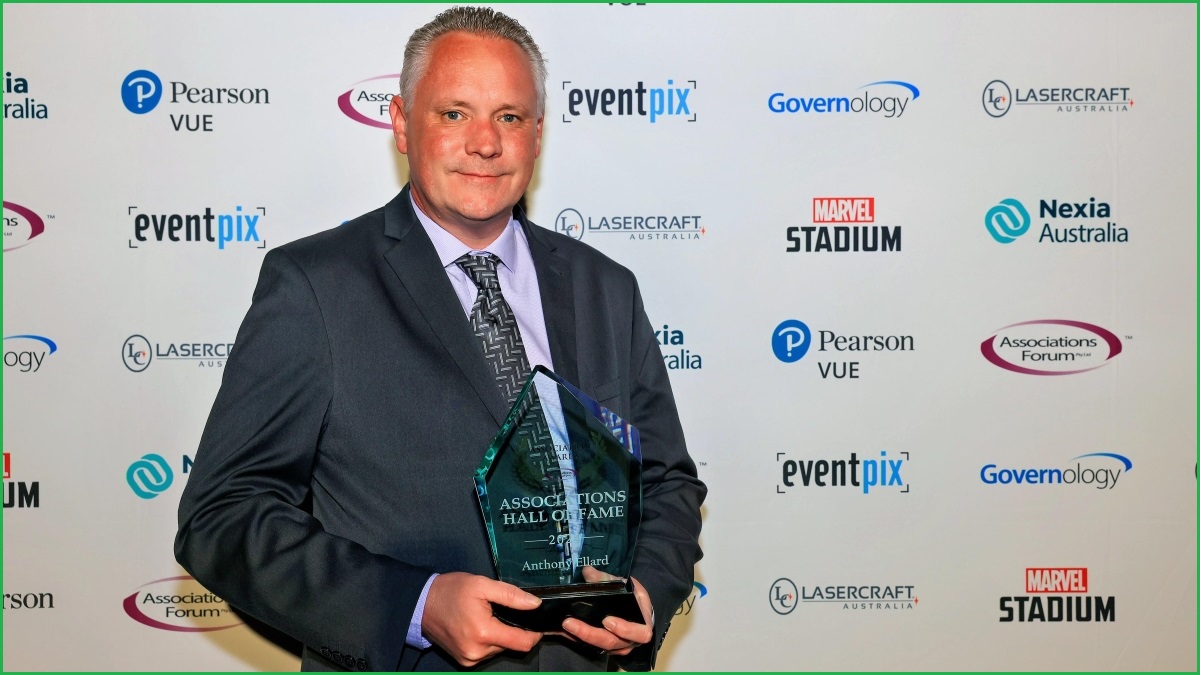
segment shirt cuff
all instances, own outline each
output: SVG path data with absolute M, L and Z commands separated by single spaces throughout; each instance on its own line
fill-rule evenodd
M 428 594 L 433 581 L 439 574 L 435 573 L 430 576 L 423 589 L 417 601 L 406 637 L 406 645 L 420 649 L 427 649 L 433 645 L 429 640 L 425 639 L 422 633 L 422 626 L 423 616 Z

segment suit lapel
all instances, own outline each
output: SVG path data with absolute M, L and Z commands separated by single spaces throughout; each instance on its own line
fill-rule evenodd
M 499 427 L 510 410 L 489 371 L 480 347 L 448 278 L 440 263 L 436 250 L 413 212 L 407 187 L 384 208 L 384 229 L 387 236 L 399 240 L 384 255 L 403 290 L 411 299 L 484 404 Z
M 537 278 L 551 355 L 555 374 L 579 387 L 578 374 L 575 308 L 572 274 L 570 261 L 559 253 L 552 239 L 545 230 L 531 224 L 519 207 L 516 216 L 524 230 L 529 243 Z

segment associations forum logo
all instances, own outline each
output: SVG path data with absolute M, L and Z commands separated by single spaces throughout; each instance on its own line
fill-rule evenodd
M 261 87 L 219 87 L 197 86 L 181 81 L 170 81 L 166 86 L 155 72 L 144 69 L 131 71 L 123 80 L 120 89 L 121 102 L 128 111 L 136 115 L 145 115 L 151 113 L 161 104 L 172 106 L 168 119 L 175 132 L 214 132 L 217 114 L 223 114 L 234 106 L 254 106 L 271 104 L 269 90 Z
M 142 625 L 161 630 L 189 633 L 211 632 L 229 629 L 244 624 L 223 599 L 210 592 L 189 576 L 174 576 L 148 582 L 139 587 L 123 600 L 123 608 L 127 616 Z
M 1058 199 L 1038 199 L 1038 220 L 1042 222 L 1037 239 L 1038 244 L 1115 244 L 1128 243 L 1130 231 L 1112 220 L 1112 209 L 1109 203 L 1090 197 L 1086 200 Z M 1010 244 L 1023 237 L 1029 232 L 1034 221 L 1024 203 L 1014 198 L 1007 198 L 1001 200 L 987 211 L 984 222 L 987 231 L 997 243 Z
M 1019 87 L 1011 86 L 1004 80 L 996 79 L 987 83 L 983 90 L 981 100 L 983 108 L 988 115 L 994 118 L 1004 117 L 1016 106 L 1035 106 L 1043 110 L 1052 110 L 1059 113 L 1105 113 L 1128 112 L 1134 103 L 1128 86 L 1109 86 L 1105 87 L 1087 86 Z
M 4 368 L 8 370 L 24 373 L 37 373 L 45 362 L 48 356 L 53 355 L 58 349 L 57 344 L 48 337 L 30 334 L 23 334 L 4 337 Z
M 903 116 L 910 104 L 920 96 L 920 90 L 912 83 L 896 80 L 883 80 L 860 85 L 854 95 L 795 95 L 782 91 L 774 92 L 767 97 L 767 106 L 770 113 L 795 115 L 826 114 L 863 114 L 892 119 L 898 119 Z
M 3 248 L 5 252 L 22 248 L 44 233 L 46 228 L 45 219 L 54 220 L 53 214 L 47 214 L 44 218 L 30 208 L 8 201 L 3 201 L 4 220 L 3 239 Z
M 915 351 L 915 341 L 913 335 L 849 333 L 823 329 L 817 331 L 815 340 L 811 329 L 802 320 L 788 319 L 777 325 L 772 334 L 771 347 L 776 358 L 785 363 L 795 363 L 804 358 L 815 344 L 816 350 L 825 361 L 817 360 L 817 370 L 822 379 L 837 379 L 858 380 L 861 375 L 861 359 L 863 353 L 878 352 L 890 353 Z
M 1076 456 L 1066 461 L 1063 466 L 1013 466 L 1008 461 L 1002 464 L 992 463 L 985 464 L 980 470 L 979 477 L 984 484 L 994 486 L 1034 486 L 1047 488 L 1080 487 L 1102 490 L 1113 490 L 1122 475 L 1132 470 L 1132 461 L 1122 454 L 1106 452 L 1094 452 Z
M 180 362 L 184 363 L 193 362 L 198 368 L 222 368 L 232 351 L 233 343 L 192 342 L 187 341 L 163 343 L 152 343 L 143 335 L 135 334 L 130 336 L 123 342 L 121 354 L 125 367 L 132 372 L 139 373 L 145 371 L 155 361 Z
M 600 83 L 565 80 L 561 82 L 561 88 L 566 98 L 566 112 L 562 114 L 562 122 L 569 123 L 590 119 L 619 119 L 640 120 L 655 124 L 666 122 L 696 122 L 698 117 L 694 95 L 697 90 L 697 81 L 674 78 L 652 80 L 649 86 L 643 81 L 620 83 Z
M 1085 567 L 1036 567 L 1025 569 L 1025 595 L 999 597 L 1000 623 L 1017 622 L 1116 622 L 1116 605 L 1114 596 L 1089 595 L 1089 570 Z
M 875 224 L 875 197 L 815 197 L 813 201 L 812 226 L 794 226 L 786 228 L 787 252 L 846 253 L 875 252 L 899 252 L 901 248 L 901 227 Z
M 130 488 L 136 496 L 144 500 L 153 499 L 170 489 L 174 482 L 174 473 L 166 459 L 161 454 L 149 453 L 131 463 L 126 471 L 126 481 Z M 185 475 L 189 473 L 192 467 L 192 458 L 187 455 L 182 455 L 180 472 Z
M 1105 366 L 1123 351 L 1122 341 L 1112 332 L 1097 325 L 1079 321 L 1062 319 L 1042 319 L 1011 324 L 1002 328 L 980 344 L 981 353 L 987 361 L 1000 368 L 1025 375 L 1058 376 L 1083 373 Z
M 368 78 L 355 83 L 337 99 L 338 108 L 348 118 L 366 126 L 391 130 L 392 126 L 389 111 L 390 103 L 393 97 L 398 96 L 398 86 L 399 74 L 390 74 Z

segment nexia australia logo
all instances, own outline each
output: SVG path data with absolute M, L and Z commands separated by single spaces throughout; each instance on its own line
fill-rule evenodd
M 581 87 L 569 80 L 562 82 L 562 89 L 566 93 L 568 113 L 563 114 L 562 120 L 568 124 L 580 117 L 626 117 L 643 118 L 654 124 L 664 119 L 697 122 L 697 114 L 694 110 L 694 99 L 689 97 L 697 90 L 697 80 L 685 80 L 667 79 L 665 85 L 647 87 L 643 81 L 638 81 L 635 86 L 609 88 L 601 87 Z
M 237 204 L 232 210 L 216 211 L 210 207 L 205 207 L 202 212 L 184 213 L 148 213 L 136 206 L 129 206 L 126 213 L 132 217 L 133 236 L 128 242 L 129 248 L 140 248 L 139 243 L 151 242 L 164 244 L 181 243 L 195 243 L 203 245 L 215 245 L 219 251 L 248 244 L 256 248 L 265 249 L 266 243 L 258 229 L 266 215 L 265 207 L 246 208 Z
M 156 629 L 179 632 L 209 632 L 233 628 L 243 623 L 223 599 L 209 592 L 190 576 L 176 576 L 157 580 L 144 584 L 123 600 L 123 609 L 130 618 L 142 624 Z
M 1114 453 L 1099 452 L 1080 455 L 1069 460 L 1066 467 L 1017 467 L 1011 468 L 989 463 L 980 470 L 980 478 L 985 485 L 1016 485 L 1089 487 L 1100 490 L 1112 490 L 1123 472 L 1130 472 L 1133 463 L 1125 456 Z
M 561 211 L 555 219 L 555 230 L 576 239 L 582 239 L 587 232 L 597 236 L 610 234 L 625 235 L 627 240 L 684 241 L 699 241 L 706 233 L 706 228 L 701 225 L 701 216 L 688 214 L 652 215 L 643 214 L 633 215 L 610 214 L 601 215 L 594 219 L 573 208 L 568 208 Z
M 1129 238 L 1128 230 L 1112 221 L 1112 209 L 1110 204 L 1090 197 L 1085 201 L 1051 199 L 1038 201 L 1038 219 L 1044 221 L 1038 235 L 1038 243 L 1126 243 Z M 1032 219 L 1028 210 L 1019 200 L 1008 198 L 1002 200 L 988 211 L 985 217 L 985 228 L 996 242 L 1010 244 L 1031 230 Z
M 45 359 L 57 351 L 57 346 L 55 342 L 44 336 L 26 334 L 4 337 L 4 368 L 24 373 L 35 372 L 39 371 Z
M 386 129 L 392 129 L 389 112 L 390 100 L 397 95 L 399 74 L 390 74 L 370 78 L 357 82 L 348 90 L 338 97 L 338 106 L 342 113 L 352 120 L 371 127 Z
M 131 464 L 128 468 L 126 476 L 127 482 L 134 494 L 143 499 L 152 499 L 169 489 L 173 482 L 174 475 L 170 467 L 161 455 L 151 453 L 145 455 Z
M 1026 596 L 1005 596 L 1000 598 L 1000 622 L 1115 622 L 1115 596 L 1089 596 L 1089 576 L 1087 568 L 1026 568 L 1025 573 Z
M 871 197 L 818 197 L 813 199 L 813 226 L 787 227 L 786 234 L 789 243 L 786 252 L 899 252 L 901 248 L 901 226 L 875 225 L 875 199 Z
M 3 250 L 7 252 L 25 246 L 45 231 L 45 223 L 42 217 L 30 209 L 13 202 L 3 201 L 4 219 L 3 242 Z
M 673 329 L 665 323 L 661 329 L 655 331 L 655 336 L 661 347 L 665 364 L 669 370 L 698 370 L 703 368 L 701 356 L 689 348 L 685 342 L 684 330 Z
M 1078 87 L 1011 87 L 1003 80 L 996 79 L 986 83 L 982 95 L 982 105 L 986 113 L 993 118 L 1004 117 L 1014 106 L 1037 106 L 1044 110 L 1049 109 L 1062 113 L 1126 112 L 1134 105 L 1128 86 L 1096 87 L 1092 86 Z
M 878 81 L 863 85 L 857 89 L 862 92 L 851 96 L 791 96 L 784 92 L 774 92 L 767 99 L 768 109 L 774 113 L 802 114 L 815 113 L 865 113 L 877 115 L 887 118 L 897 118 L 903 115 L 909 103 L 917 99 L 920 95 L 918 88 L 910 83 L 899 81 Z
M 1030 375 L 1068 375 L 1086 372 L 1103 366 L 1122 352 L 1122 343 L 1115 334 L 1099 326 L 1079 321 L 1055 319 L 1022 322 L 1003 327 L 981 343 L 981 353 L 992 364 L 1009 371 Z
M 200 368 L 223 368 L 233 348 L 233 343 L 186 342 L 174 343 L 152 343 L 144 336 L 135 334 L 127 338 L 122 345 L 122 359 L 125 366 L 132 372 L 144 372 L 154 360 L 169 361 L 195 361 Z
M 16 76 L 11 72 L 4 72 L 4 120 L 31 119 L 48 119 L 48 109 L 45 104 L 39 103 L 28 95 L 30 91 L 28 79 Z
M 122 82 L 120 94 L 122 102 L 128 111 L 137 115 L 144 115 L 153 111 L 169 93 L 168 105 L 183 104 L 188 112 L 172 113 L 168 116 L 174 131 L 214 132 L 214 117 L 216 113 L 200 112 L 211 109 L 203 106 L 220 106 L 221 111 L 227 110 L 230 105 L 264 105 L 270 103 L 269 90 L 265 88 L 235 87 L 195 87 L 181 81 L 171 81 L 165 87 L 158 75 L 149 70 L 141 69 L 129 73 Z

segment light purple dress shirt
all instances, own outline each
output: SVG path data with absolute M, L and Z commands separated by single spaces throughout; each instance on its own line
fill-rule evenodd
M 433 221 L 412 201 L 413 210 L 432 243 L 468 319 L 480 289 L 454 261 L 465 254 L 491 253 L 500 260 L 497 272 L 502 295 L 513 311 L 530 366 L 542 365 L 553 370 L 536 272 L 526 236 L 520 224 L 511 217 L 506 227 L 497 239 L 481 250 L 472 249 Z M 406 638 L 406 645 L 422 649 L 433 646 L 422 634 L 423 613 L 432 582 L 438 576 L 435 572 L 427 581 L 417 602 Z

